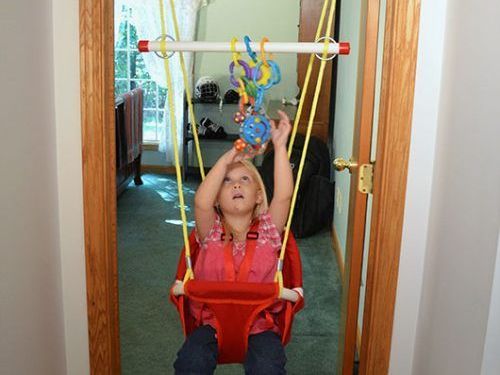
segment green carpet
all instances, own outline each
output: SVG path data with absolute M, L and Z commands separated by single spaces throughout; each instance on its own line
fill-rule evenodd
M 176 310 L 168 301 L 169 288 L 173 280 L 180 250 L 183 243 L 176 183 L 173 177 L 149 174 L 143 176 L 144 185 L 138 187 L 131 184 L 118 201 L 118 250 L 120 326 L 122 373 L 140 375 L 173 374 L 173 363 L 177 352 L 183 342 L 183 338 Z M 296 317 L 291 341 L 286 350 L 288 359 L 287 370 L 290 375 L 309 374 L 333 374 L 336 366 L 342 288 L 338 268 L 332 248 L 329 233 L 325 231 L 315 236 L 298 241 L 303 263 L 304 283 L 306 306 Z M 197 183 L 188 181 L 185 188 L 185 197 L 188 208 L 188 219 L 193 226 L 193 213 L 190 209 Z M 244 374 L 241 365 L 226 365 L 217 367 L 216 375 Z

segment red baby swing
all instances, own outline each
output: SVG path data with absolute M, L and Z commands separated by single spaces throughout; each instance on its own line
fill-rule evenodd
M 336 0 L 331 0 L 326 36 L 319 39 L 323 25 L 329 0 L 325 0 L 316 35 L 316 41 L 323 40 L 323 52 L 301 159 L 291 203 L 291 207 L 285 229 L 274 283 L 249 283 L 242 280 L 217 282 L 196 280 L 193 269 L 199 250 L 193 231 L 188 237 L 187 225 L 177 142 L 173 142 L 177 181 L 184 241 L 184 248 L 181 254 L 176 275 L 178 280 L 183 280 L 184 295 L 174 295 L 174 286 L 171 290 L 170 298 L 178 310 L 184 334 L 189 335 L 196 327 L 196 321 L 189 313 L 188 305 L 190 300 L 201 302 L 209 307 L 214 313 L 217 323 L 217 332 L 219 352 L 218 363 L 243 363 L 246 354 L 248 334 L 251 325 L 258 313 L 265 310 L 283 296 L 284 287 L 290 289 L 302 286 L 302 266 L 298 249 L 290 228 L 299 185 L 318 101 L 326 62 L 333 57 L 327 58 L 329 42 L 333 41 L 330 36 Z M 289 342 L 294 315 L 305 306 L 301 295 L 296 302 L 284 301 L 285 306 L 275 318 L 280 330 L 283 345 Z M 311 74 L 315 54 L 311 54 L 304 84 L 289 144 L 288 156 L 290 156 Z M 181 51 L 180 58 L 191 123 L 196 124 L 183 54 Z M 161 54 L 164 59 L 165 72 L 169 94 L 173 92 L 166 45 L 166 37 L 162 37 L 159 43 Z M 177 139 L 177 135 L 173 95 L 168 95 L 168 99 L 173 139 Z M 202 180 L 205 176 L 196 127 L 193 128 L 196 151 Z M 170 0 L 173 22 L 177 40 L 179 40 L 179 31 L 174 4 L 174 0 Z M 247 235 L 247 258 L 251 258 L 252 249 L 255 249 L 256 238 Z M 159 0 L 162 30 L 162 35 L 167 35 L 166 31 L 163 0 Z M 148 42 L 140 41 L 140 50 L 145 51 L 144 47 Z M 344 53 L 348 53 L 348 45 L 344 44 L 344 49 Z M 255 223 L 249 233 L 254 233 Z

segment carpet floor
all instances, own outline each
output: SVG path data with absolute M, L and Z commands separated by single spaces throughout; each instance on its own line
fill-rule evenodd
M 131 184 L 118 200 L 118 250 L 120 329 L 122 373 L 140 375 L 173 374 L 173 362 L 183 341 L 183 337 L 177 313 L 168 300 L 168 292 L 174 276 L 179 254 L 183 244 L 176 182 L 173 176 L 147 174 L 143 176 L 144 185 L 138 187 Z M 286 349 L 288 374 L 333 374 L 337 362 L 342 285 L 338 268 L 332 248 L 329 232 L 325 231 L 309 238 L 298 240 L 303 266 L 306 307 L 296 317 L 291 341 Z M 191 207 L 197 183 L 187 182 L 184 189 L 190 227 L 194 225 Z M 224 365 L 217 368 L 216 375 L 232 375 L 243 374 L 242 365 Z

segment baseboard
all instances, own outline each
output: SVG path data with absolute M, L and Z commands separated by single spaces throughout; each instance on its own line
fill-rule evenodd
M 335 227 L 332 222 L 331 234 L 332 242 L 332 246 L 336 256 L 337 262 L 341 276 L 342 284 L 345 284 L 345 267 L 344 258 L 343 254 L 345 254 L 340 243 L 339 237 Z M 361 330 L 358 324 L 356 343 L 358 351 L 359 352 L 361 348 Z
M 166 174 L 171 175 L 176 173 L 175 167 L 173 166 L 150 165 L 141 165 L 141 172 L 143 173 L 147 173 Z

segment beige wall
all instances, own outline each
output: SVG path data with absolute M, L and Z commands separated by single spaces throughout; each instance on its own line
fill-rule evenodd
M 282 42 L 296 42 L 298 38 L 298 29 L 300 13 L 299 0 L 254 0 L 250 1 L 238 0 L 212 0 L 207 7 L 200 9 L 196 39 L 203 41 L 229 41 L 235 36 L 242 42 L 244 35 L 249 35 L 252 41 L 258 42 L 266 35 L 271 41 Z M 195 61 L 195 80 L 201 76 L 210 75 L 218 80 L 222 93 L 230 88 L 228 67 L 231 60 L 231 53 L 197 53 Z M 293 54 L 276 54 L 275 59 L 281 68 L 282 80 L 280 84 L 270 89 L 266 95 L 267 99 L 280 99 L 284 96 L 289 99 L 296 96 L 299 90 L 297 83 L 297 56 Z M 248 54 L 243 54 L 244 60 L 249 61 Z
M 0 6 L 0 33 L 7 42 L 0 58 L 0 70 L 2 74 L 2 88 L 0 92 L 2 145 L 0 149 L 0 159 L 2 174 L 1 192 L 0 259 L 0 361 L 2 374 L 31 374 L 54 375 L 66 373 L 59 228 L 55 116 L 54 109 L 54 69 L 53 60 L 51 0 L 1 1 Z

